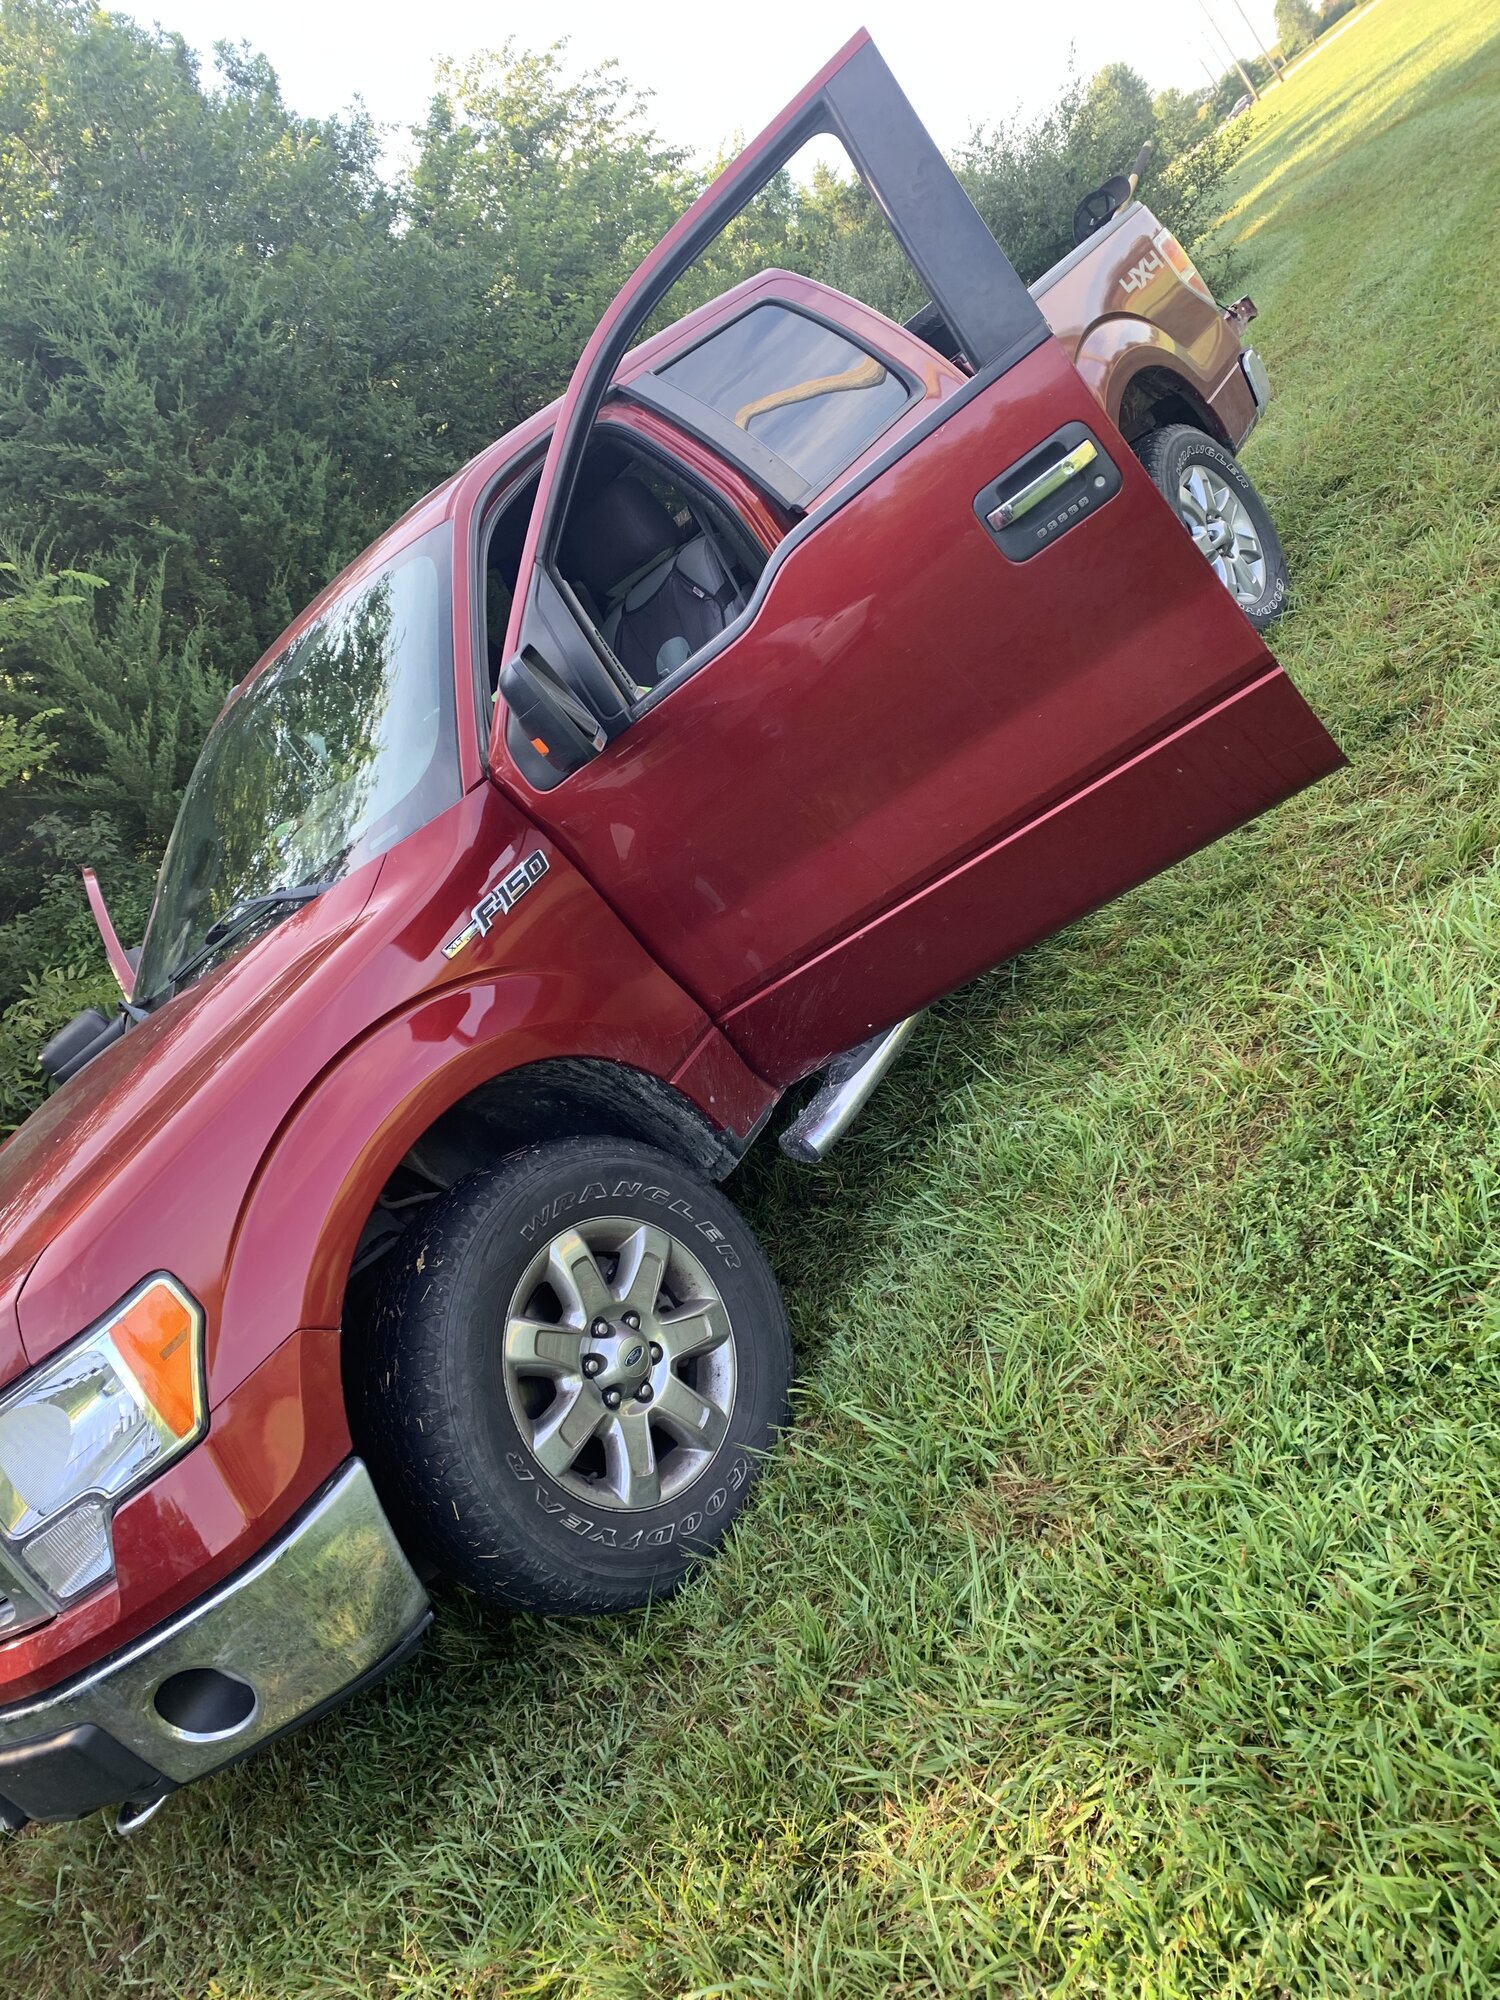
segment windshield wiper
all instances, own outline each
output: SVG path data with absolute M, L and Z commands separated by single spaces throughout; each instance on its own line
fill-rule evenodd
M 200 946 L 167 974 L 166 989 L 172 990 L 260 917 L 269 912 L 296 908 L 314 899 L 332 884 L 328 879 L 261 893 L 245 898 L 209 927 Z

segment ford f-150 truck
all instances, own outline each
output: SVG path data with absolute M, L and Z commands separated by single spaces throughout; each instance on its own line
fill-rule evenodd
M 1266 550 L 1233 457 L 1264 389 L 1174 241 L 1129 203 L 1031 295 L 989 233 L 865 34 L 857 35 L 685 214 L 610 305 L 565 394 L 423 500 L 325 591 L 232 693 L 199 758 L 166 853 L 143 946 L 126 953 L 88 879 L 123 1005 L 70 1022 L 43 1054 L 56 1091 L 0 1152 L 0 1818 L 11 1828 L 112 1806 L 131 1827 L 179 1787 L 308 1720 L 406 1655 L 430 1619 L 425 1579 L 444 1572 L 496 1604 L 568 1615 L 629 1607 L 671 1587 L 726 1535 L 786 1414 L 792 1351 L 769 1264 L 720 1187 L 792 1085 L 817 1078 L 780 1140 L 794 1157 L 819 1159 L 860 1107 L 920 1009 L 1337 767 L 1342 756 L 1255 629 Z M 930 294 L 926 338 L 808 280 L 771 271 L 634 345 L 674 282 L 751 196 L 815 133 L 840 137 Z

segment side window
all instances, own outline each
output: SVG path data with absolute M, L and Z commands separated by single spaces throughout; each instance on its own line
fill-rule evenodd
M 859 455 L 910 403 L 913 390 L 898 372 L 841 333 L 788 306 L 768 302 L 755 307 L 656 372 L 660 381 L 716 411 L 799 473 L 816 490 Z

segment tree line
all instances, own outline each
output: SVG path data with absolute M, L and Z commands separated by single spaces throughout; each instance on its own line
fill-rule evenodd
M 364 113 L 306 119 L 285 102 L 271 64 L 245 46 L 220 45 L 207 75 L 182 38 L 72 0 L 0 0 L 0 1132 L 38 1099 L 37 1047 L 79 1005 L 110 1002 L 109 980 L 78 882 L 82 862 L 97 866 L 123 934 L 138 940 L 182 786 L 222 697 L 314 593 L 394 517 L 498 435 L 558 394 L 607 300 L 712 174 L 655 130 L 648 98 L 611 62 L 576 73 L 561 45 L 534 51 L 513 45 L 441 68 L 401 169 L 382 171 L 382 135 Z M 1158 93 L 1121 64 L 1068 83 L 1045 116 L 976 129 L 953 164 L 1022 275 L 1033 278 L 1068 249 L 1075 201 L 1154 140 L 1150 202 L 1191 248 L 1211 229 L 1240 128 L 1218 129 L 1185 92 Z M 771 263 L 811 273 L 901 316 L 922 302 L 861 185 L 823 168 L 805 183 L 782 174 L 683 285 L 681 310 Z

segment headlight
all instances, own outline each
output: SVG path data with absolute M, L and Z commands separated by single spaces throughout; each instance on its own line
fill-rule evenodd
M 164 1275 L 143 1283 L 94 1328 L 36 1369 L 0 1400 L 0 1549 L 59 1605 L 97 1585 L 113 1572 L 111 1517 L 115 1503 L 153 1478 L 205 1431 L 201 1311 L 183 1289 Z

